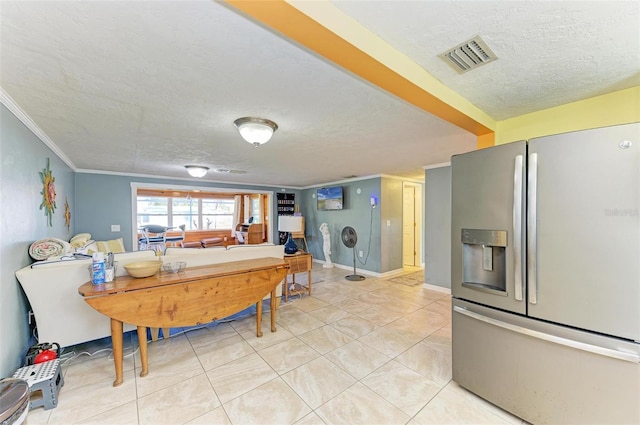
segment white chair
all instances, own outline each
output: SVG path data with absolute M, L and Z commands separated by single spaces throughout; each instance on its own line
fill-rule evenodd
M 176 247 L 178 246 L 183 247 L 183 243 L 185 238 L 185 230 L 186 226 L 184 224 L 179 226 L 178 226 L 181 230 L 181 235 L 173 236 L 167 236 L 165 239 L 165 244 L 167 245 L 171 244 L 169 245 Z
M 166 246 L 166 234 L 168 229 L 166 226 L 154 225 L 146 225 L 141 228 L 142 232 L 142 238 L 139 239 L 140 247 L 141 250 L 152 250 L 157 251 L 164 253 Z

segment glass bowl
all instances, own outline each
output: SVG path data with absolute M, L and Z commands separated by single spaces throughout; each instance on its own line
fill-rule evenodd
M 167 272 L 172 273 L 177 273 L 182 271 L 186 266 L 186 262 L 183 262 L 179 261 L 177 262 L 172 262 L 163 264 L 162 269 Z

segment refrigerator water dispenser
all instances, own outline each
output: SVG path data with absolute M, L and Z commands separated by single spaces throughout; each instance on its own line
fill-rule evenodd
M 506 256 L 505 249 L 507 245 L 507 232 L 497 230 L 462 229 L 461 239 L 463 246 L 463 286 L 482 291 L 506 296 Z

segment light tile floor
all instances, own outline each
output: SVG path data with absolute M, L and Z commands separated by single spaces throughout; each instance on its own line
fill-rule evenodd
M 75 353 L 102 351 L 91 356 L 63 354 L 65 383 L 60 392 L 58 407 L 47 411 L 40 407 L 29 412 L 26 424 L 300 424 L 521 424 L 525 422 L 470 393 L 451 380 L 451 308 L 448 294 L 429 289 L 415 280 L 367 278 L 359 283 L 343 279 L 349 271 L 314 264 L 313 273 L 313 296 L 295 296 L 276 313 L 278 332 L 269 332 L 269 315 L 263 317 L 263 338 L 255 336 L 255 315 L 248 315 L 241 319 L 180 333 L 149 344 L 149 375 L 140 379 L 140 364 L 135 333 L 125 334 L 125 383 L 113 388 L 114 371 L 109 338 L 72 348 Z M 304 283 L 305 273 L 296 276 Z

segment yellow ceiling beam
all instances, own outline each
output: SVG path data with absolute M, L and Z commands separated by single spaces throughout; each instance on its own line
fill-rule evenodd
M 478 147 L 493 145 L 493 134 L 497 123 L 485 113 L 465 99 L 441 83 L 417 64 L 398 52 L 374 34 L 343 13 L 328 1 L 241 0 L 226 0 L 227 3 L 256 20 L 264 24 L 351 72 L 394 95 L 427 112 L 478 136 Z

